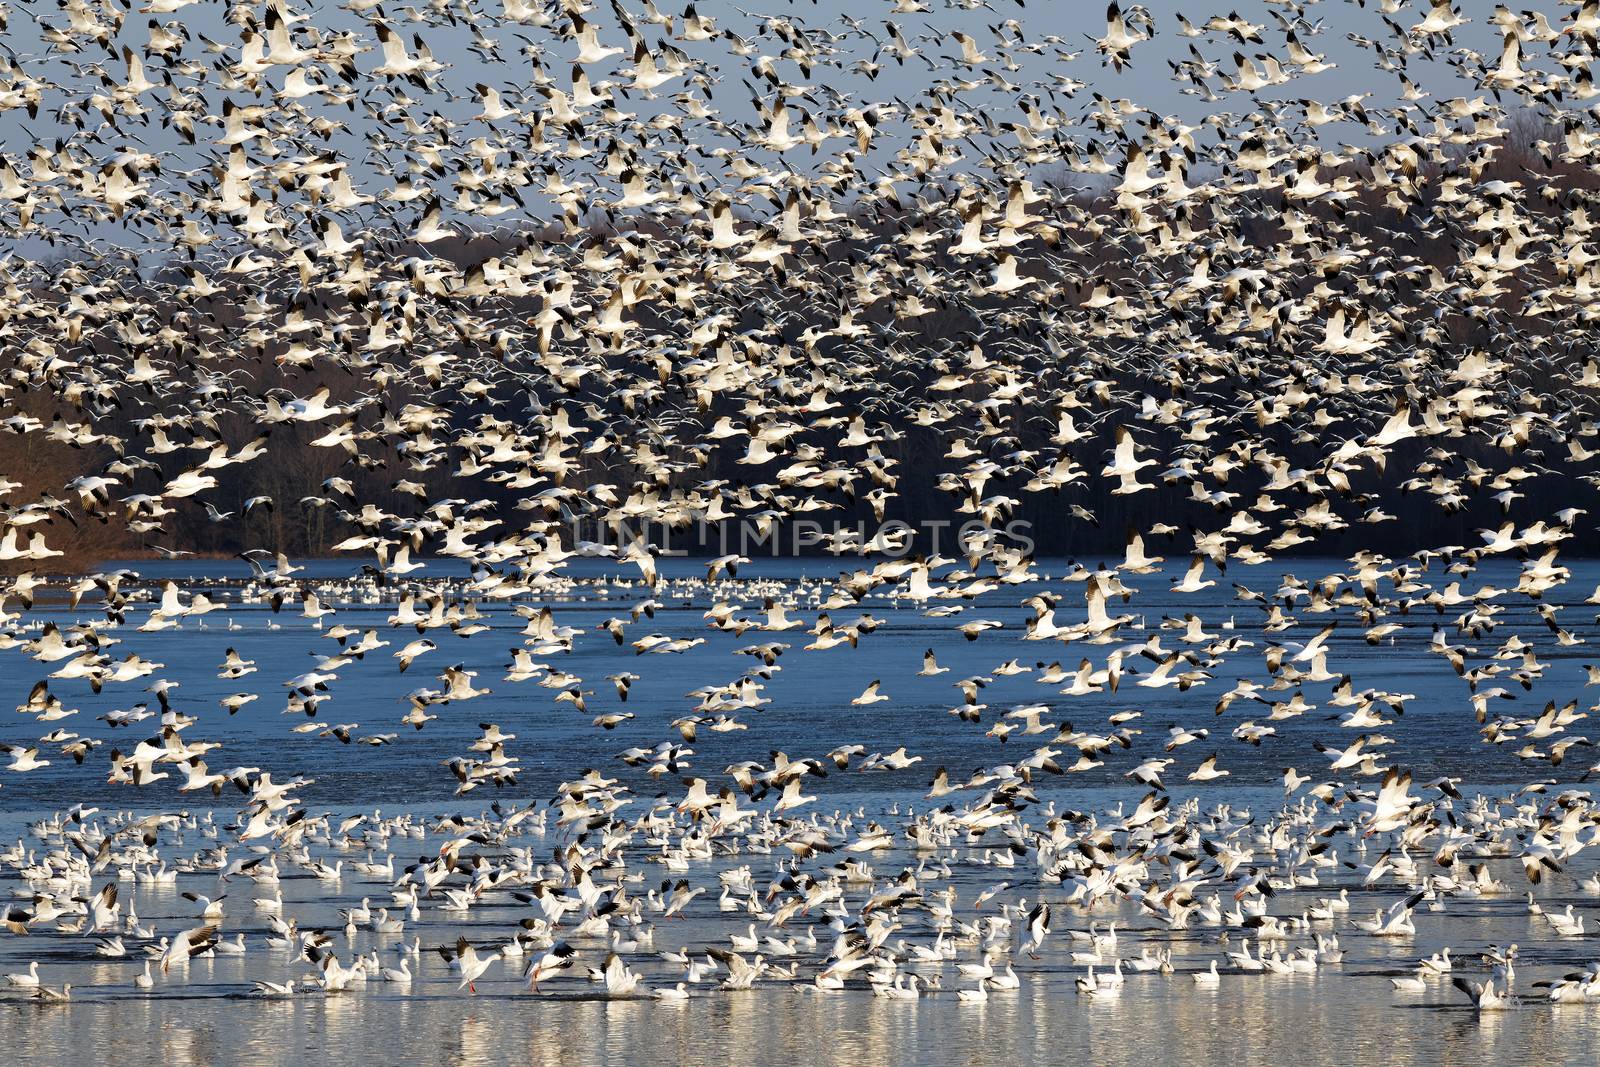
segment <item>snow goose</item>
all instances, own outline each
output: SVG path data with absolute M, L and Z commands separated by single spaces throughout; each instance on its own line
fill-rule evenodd
M 4 975 L 4 981 L 9 985 L 14 987 L 35 988 L 40 985 L 40 979 L 38 973 L 38 961 L 31 961 L 26 972 L 18 973 L 12 973 Z
M 1513 1009 L 1516 1005 L 1513 998 L 1496 987 L 1497 977 L 1491 977 L 1488 981 L 1481 983 L 1474 982 L 1459 976 L 1453 976 L 1452 982 L 1456 988 L 1466 995 L 1478 1011 L 1497 1011 Z
M 1393 989 L 1398 992 L 1416 993 L 1426 991 L 1427 985 L 1424 976 L 1430 972 L 1420 969 L 1415 975 L 1399 977 L 1390 979 Z
M 442 958 L 454 968 L 461 977 L 457 989 L 466 988 L 472 993 L 476 992 L 475 983 L 489 968 L 501 958 L 499 951 L 480 955 L 464 936 L 459 938 L 453 950 L 442 946 L 438 950 Z

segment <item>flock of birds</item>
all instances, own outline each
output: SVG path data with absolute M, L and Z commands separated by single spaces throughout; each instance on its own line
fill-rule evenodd
M 1590 0 L 1551 13 L 1400 0 L 1335 5 L 1376 89 L 1335 100 L 1308 94 L 1341 63 L 1316 50 L 1329 25 L 1313 0 L 1273 0 L 1264 16 L 1162 17 L 1114 2 L 1088 39 L 1042 31 L 1018 0 L 869 0 L 824 23 L 804 4 L 767 14 L 630 0 L 352 0 L 316 17 L 279 0 L 228 5 L 208 37 L 197 0 L 61 0 L 55 11 L 0 5 L 0 120 L 29 133 L 0 145 L 0 222 L 11 243 L 0 300 L 1 673 L 18 694 L 0 800 L 20 811 L 36 771 L 104 774 L 127 803 L 42 816 L 3 854 L 8 937 L 123 962 L 137 991 L 181 988 L 199 959 L 263 960 L 254 991 L 272 998 L 450 978 L 469 996 L 487 981 L 674 1001 L 752 987 L 983 1001 L 1067 964 L 1083 996 L 1115 997 L 1125 981 L 1222 982 L 1338 969 L 1347 950 L 1400 967 L 1399 997 L 1449 981 L 1480 1010 L 1600 998 L 1600 963 L 1517 986 L 1515 944 L 1407 957 L 1427 913 L 1523 895 L 1551 941 L 1584 936 L 1586 916 L 1539 898 L 1600 889 L 1581 854 L 1600 840 L 1582 703 L 1530 696 L 1549 682 L 1600 684 L 1578 661 L 1600 593 L 1570 596 L 1563 543 L 1592 540 L 1600 363 L 1590 354 L 1600 263 L 1594 225 L 1600 6 Z M 914 736 L 883 752 L 831 736 L 941 662 L 877 662 L 879 678 L 815 730 L 813 748 L 713 769 L 717 744 L 779 702 L 786 657 L 874 657 L 874 601 L 936 621 L 996 663 L 953 684 L 975 771 L 928 766 Z M 319 814 L 300 799 L 311 781 L 223 758 L 209 728 L 280 702 L 297 726 L 377 762 L 440 718 L 468 718 L 491 689 L 519 694 L 446 769 L 475 811 Z M 947 556 L 904 528 L 837 527 L 820 544 L 855 560 L 803 602 L 736 551 L 672 591 L 639 527 L 750 526 L 765 534 L 829 514 L 901 517 L 925 482 L 962 528 Z M 1471 766 L 1421 782 L 1388 729 L 1418 698 L 1362 681 L 1396 635 L 1421 629 L 1457 699 L 1426 710 L 1520 759 L 1525 781 L 1474 792 Z M 306 672 L 265 680 L 243 637 L 216 668 L 238 691 L 197 707 L 157 660 L 115 649 L 124 630 L 182 636 L 249 604 L 325 648 Z M 187 524 L 245 540 L 253 577 L 229 597 L 122 569 L 55 574 L 73 530 L 113 526 L 172 559 Z M 1227 595 L 1229 567 L 1365 537 L 1417 547 L 1398 559 L 1363 546 L 1338 573 L 1233 590 L 1228 621 L 1194 612 L 1143 628 L 1130 581 L 1172 565 L 1173 596 Z M 517 722 L 557 713 L 655 733 L 568 781 L 534 781 Z M 1320 705 L 1327 725 L 1284 773 L 1277 811 L 1206 802 L 1238 745 L 1267 750 Z M 1009 523 L 1025 511 L 1060 529 L 1126 525 L 1117 559 L 1048 574 Z M 739 644 L 727 670 L 669 709 L 627 703 L 641 672 L 713 640 Z M 562 622 L 572 563 L 595 558 L 627 570 L 632 604 L 594 629 Z M 320 706 L 387 669 L 420 677 L 392 731 L 327 720 Z M 287 516 L 340 531 L 331 550 L 361 569 L 331 594 L 262 534 Z M 930 803 L 828 804 L 826 778 L 850 770 L 918 777 Z M 502 683 L 450 662 L 496 610 L 525 620 Z M 1194 125 L 1107 93 L 1154 70 L 1208 110 Z M 1077 810 L 1070 775 L 1108 766 L 1137 794 L 1107 811 Z M 264 470 L 328 469 L 299 501 L 238 490 Z M 339 921 L 303 921 L 280 887 L 293 878 L 346 905 Z M 668 636 L 651 624 L 669 597 L 705 603 L 702 636 Z M 1198 717 L 1152 730 L 1138 701 L 1157 689 L 1185 695 Z M 190 918 L 152 925 L 133 902 L 162 886 L 180 887 Z M 3 978 L 41 1002 L 70 1000 L 45 964 Z M 599 645 L 629 659 L 600 685 L 569 654 Z M 143 695 L 87 725 L 75 706 L 89 690 Z M 1070 714 L 1074 699 L 1117 692 L 1129 705 L 1101 722 Z M 1051 692 L 1009 708 L 989 703 L 1013 675 Z M 1494 517 L 1464 545 L 1434 537 L 1463 515 Z M 1396 522 L 1399 498 L 1421 501 L 1440 526 Z M 1020 628 L 982 615 L 996 597 L 1027 610 Z M 1497 635 L 1512 608 L 1538 617 L 1541 632 Z M 1157 34 L 1183 37 L 1182 59 L 1149 60 Z M 366 596 L 393 605 L 382 624 L 355 618 Z M 1479 568 L 1510 559 L 1517 581 L 1496 587 Z M 1337 627 L 1371 652 L 1334 653 Z

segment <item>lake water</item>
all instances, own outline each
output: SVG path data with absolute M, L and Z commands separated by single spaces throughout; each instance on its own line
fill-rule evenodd
M 648 595 L 629 575 L 609 584 L 597 563 L 572 568 L 588 580 L 551 602 L 559 623 L 584 629 L 572 654 L 541 659 L 583 678 L 589 712 L 552 700 L 556 691 L 501 679 L 524 620 L 503 606 L 480 605 L 492 630 L 464 640 L 435 630 L 437 648 L 400 676 L 390 654 L 416 632 L 384 625 L 393 602 L 339 604 L 336 585 L 349 566 L 311 563 L 344 625 L 376 629 L 392 644 L 341 670 L 317 719 L 399 737 L 378 749 L 290 732 L 281 683 L 336 647 L 297 611 L 241 602 L 242 564 L 136 564 L 147 580 L 173 577 L 229 603 L 179 631 L 136 633 L 148 607 L 135 607 L 111 651 L 161 661 L 177 708 L 200 719 L 186 734 L 224 743 L 206 758 L 213 770 L 241 764 L 316 780 L 299 793 L 311 813 L 481 811 L 491 803 L 548 802 L 558 783 L 595 767 L 632 789 L 634 817 L 683 788 L 621 764 L 616 753 L 676 736 L 668 724 L 694 707 L 691 689 L 734 679 L 754 662 L 732 651 L 772 638 L 792 644 L 742 732 L 700 731 L 685 773 L 723 781 L 723 767 L 777 750 L 813 758 L 847 741 L 885 752 L 903 745 L 923 760 L 905 771 L 863 775 L 853 768 L 805 783 L 819 810 L 852 809 L 895 825 L 942 765 L 955 777 L 1029 754 L 1047 735 L 998 741 L 984 732 L 1007 707 L 1044 702 L 1047 720 L 1100 730 L 1111 713 L 1139 709 L 1137 745 L 1107 753 L 1103 768 L 1033 782 L 1042 805 L 1102 813 L 1143 794 L 1122 775 L 1156 750 L 1169 722 L 1212 729 L 1211 738 L 1179 749 L 1166 779 L 1173 797 L 1267 812 L 1281 804 L 1283 766 L 1325 780 L 1326 760 L 1311 743 L 1338 737 L 1326 683 L 1303 687 L 1317 710 L 1284 722 L 1258 750 L 1226 736 L 1245 717 L 1264 722 L 1268 708 L 1239 701 L 1220 719 L 1211 708 L 1239 677 L 1267 681 L 1259 652 L 1265 639 L 1303 641 L 1336 618 L 1327 663 L 1356 684 L 1415 695 L 1385 733 L 1420 782 L 1447 773 L 1498 795 L 1543 771 L 1480 739 L 1465 683 L 1428 647 L 1435 612 L 1416 611 L 1393 638 L 1369 647 L 1349 607 L 1264 636 L 1257 607 L 1233 599 L 1233 580 L 1271 594 L 1289 571 L 1308 581 L 1345 568 L 1339 560 L 1295 559 L 1264 568 L 1231 567 L 1217 587 L 1189 596 L 1169 592 L 1173 570 L 1124 579 L 1140 591 L 1126 608 L 1143 620 L 1110 645 L 1018 641 L 1028 614 L 1011 588 L 983 596 L 958 619 L 929 618 L 908 604 L 874 596 L 832 616 L 842 625 L 864 610 L 884 622 L 856 647 L 801 653 L 807 633 L 723 635 L 706 627 L 707 591 L 670 581 L 655 617 L 629 624 L 628 641 L 649 633 L 707 639 L 684 655 L 638 655 L 595 627 Z M 1017 956 L 1022 988 L 958 1004 L 954 963 L 913 968 L 942 987 L 916 1002 L 878 998 L 861 988 L 829 993 L 771 978 L 744 992 L 701 990 L 686 1003 L 602 999 L 581 972 L 604 959 L 604 945 L 575 941 L 581 964 L 530 996 L 515 964 L 495 966 L 469 996 L 433 949 L 464 934 L 486 945 L 506 941 L 528 909 L 500 892 L 462 915 L 425 907 L 403 936 L 340 933 L 342 907 L 388 904 L 388 883 L 347 871 L 336 885 L 287 870 L 280 889 L 302 929 L 329 928 L 341 957 L 421 939 L 410 991 L 377 981 L 344 993 L 262 1001 L 245 997 L 254 981 L 307 975 L 309 965 L 265 944 L 266 922 L 248 901 L 269 891 L 239 878 L 228 883 L 226 934 L 244 933 L 247 956 L 196 960 L 146 993 L 131 984 L 143 963 L 97 958 L 94 938 L 46 932 L 0 937 L 0 974 L 37 962 L 46 984 L 74 983 L 71 1003 L 45 1006 L 0 989 L 10 1060 L 20 1063 L 264 1064 L 301 1056 L 319 1063 L 750 1063 L 1281 1062 L 1339 1063 L 1592 1062 L 1600 1014 L 1582 1005 L 1478 1015 L 1443 978 L 1420 994 L 1392 992 L 1388 979 L 1445 945 L 1464 958 L 1497 944 L 1519 943 L 1517 989 L 1590 963 L 1589 939 L 1557 938 L 1519 895 L 1527 883 L 1514 857 L 1486 858 L 1510 893 L 1446 901 L 1443 912 L 1418 911 L 1415 938 L 1370 938 L 1344 918 L 1313 922 L 1311 932 L 1338 933 L 1346 957 L 1310 975 L 1225 974 L 1216 989 L 1198 988 L 1187 974 L 1222 956 L 1221 929 L 1201 923 L 1174 933 L 1124 899 L 1082 910 L 1031 867 L 997 868 L 1003 842 L 975 840 L 936 857 L 951 873 L 924 872 L 925 889 L 953 886 L 964 903 L 996 882 L 1058 905 L 1055 930 L 1039 961 Z M 105 753 L 154 733 L 154 720 L 114 732 L 93 717 L 150 697 L 136 682 L 93 695 L 84 682 L 53 681 L 51 689 L 80 714 L 53 725 L 106 740 L 81 768 L 47 745 L 50 768 L 2 777 L 0 830 L 38 853 L 61 840 L 28 824 L 80 800 L 113 810 L 207 812 L 210 794 L 177 794 L 180 775 L 138 790 L 105 784 Z M 1096 660 L 1189 610 L 1259 647 L 1229 654 L 1210 682 L 1184 693 L 1124 683 L 1119 692 L 1067 698 L 1028 674 L 996 675 L 1002 661 Z M 1526 599 L 1506 595 L 1497 630 L 1474 642 L 1485 658 L 1513 632 L 1537 641 L 1546 676 L 1506 706 L 1531 716 L 1549 700 L 1582 702 L 1587 645 L 1559 649 Z M 1119 997 L 1077 997 L 1070 931 L 1120 919 L 1119 958 L 1171 947 L 1175 975 L 1130 975 Z M 744 854 L 695 863 L 693 879 L 714 889 L 692 903 L 683 922 L 659 922 L 653 952 L 723 943 L 749 919 L 718 910 L 715 873 L 747 864 L 763 888 L 789 856 Z M 523 769 L 517 786 L 459 797 L 443 761 L 466 752 L 482 721 L 499 723 Z M 831 561 L 763 560 L 719 592 L 759 616 L 764 593 L 801 586 L 797 616 L 809 624 Z M 168 933 L 194 924 L 195 907 L 181 892 L 218 894 L 216 873 L 195 871 L 168 885 L 121 883 L 142 922 Z M 399 724 L 407 692 L 461 662 L 492 695 L 430 709 L 440 716 L 419 733 Z M 1278 894 L 1271 912 L 1293 917 L 1342 886 L 1351 889 L 1353 915 L 1388 906 L 1403 894 L 1393 881 L 1367 889 L 1344 864 L 1322 871 L 1320 885 Z M 1596 907 L 1576 882 L 1595 869 L 1587 852 L 1539 891 L 1544 909 Z M 808 977 L 834 939 L 825 915 L 793 918 L 778 936 L 817 938 L 791 958 Z M 0 653 L 0 670 L 18 699 L 49 669 L 14 650 Z M 981 726 L 948 714 L 962 699 L 952 680 L 988 675 Z M 669 875 L 643 840 L 630 844 L 629 869 L 645 872 L 639 894 Z M 200 821 L 162 849 L 176 861 L 216 843 Z M 629 959 L 652 986 L 672 985 L 680 972 L 643 950 Z M 1182 777 L 1214 750 L 1231 777 L 1196 790 Z M 554 828 L 509 842 L 544 860 L 568 837 Z M 397 863 L 437 854 L 441 836 L 390 843 Z M 897 850 L 870 855 L 880 878 L 929 859 Z M 46 727 L 18 715 L 4 722 L 4 740 L 33 744 Z M 260 668 L 233 682 L 215 676 L 228 646 Z M 1471 580 L 1514 587 L 1516 564 L 1490 560 Z M 894 938 L 931 942 L 926 912 L 907 912 Z M 968 643 L 952 627 L 967 618 L 996 619 L 1003 627 Z M 1572 591 L 1600 583 L 1600 564 L 1569 561 Z M 1562 617 L 1577 636 L 1596 639 L 1588 608 L 1575 604 Z M 90 618 L 44 597 L 30 621 Z M 313 854 L 349 862 L 366 854 L 319 836 Z M 1081 585 L 1060 586 L 1059 618 L 1081 617 Z M 892 700 L 861 709 L 848 702 L 875 678 Z M 624 706 L 605 677 L 621 670 L 641 675 Z M 230 718 L 216 701 L 241 689 L 262 697 Z M 624 709 L 637 715 L 609 732 L 589 725 L 593 714 Z M 1590 760 L 1580 747 L 1558 775 L 1570 783 Z M 917 677 L 926 648 L 951 672 Z M 704 574 L 702 564 L 666 560 L 668 575 Z M 212 820 L 230 821 L 238 795 L 223 794 Z M 30 892 L 10 868 L 5 885 L 19 899 Z M 853 913 L 865 899 L 864 887 L 845 897 Z M 1039 571 L 1060 575 L 1063 561 L 1042 561 Z
M 1286 765 L 1314 775 L 1324 762 L 1310 744 L 1330 737 L 1327 683 L 1301 687 L 1317 710 L 1276 724 L 1277 736 L 1259 748 L 1233 742 L 1226 733 L 1244 719 L 1265 720 L 1268 707 L 1239 701 L 1217 722 L 1211 708 L 1238 678 L 1269 682 L 1260 653 L 1267 641 L 1307 641 L 1331 620 L 1340 623 L 1327 642 L 1329 670 L 1353 674 L 1354 686 L 1415 695 L 1384 734 L 1394 737 L 1420 782 L 1444 773 L 1484 782 L 1522 782 L 1530 775 L 1510 749 L 1481 742 L 1466 686 L 1428 646 L 1434 623 L 1445 624 L 1452 643 L 1477 645 L 1484 660 L 1513 633 L 1526 637 L 1550 665 L 1533 691 L 1519 692 L 1518 702 L 1496 701 L 1492 710 L 1536 711 L 1548 700 L 1581 699 L 1592 646 L 1558 647 L 1526 597 L 1505 596 L 1494 634 L 1468 643 L 1448 625 L 1460 609 L 1385 618 L 1405 626 L 1373 648 L 1350 610 L 1300 617 L 1299 626 L 1264 636 L 1259 607 L 1233 599 L 1232 581 L 1271 594 L 1289 573 L 1309 581 L 1349 569 L 1338 559 L 1296 559 L 1268 567 L 1231 566 L 1216 586 L 1193 595 L 1169 592 L 1174 569 L 1124 577 L 1139 592 L 1128 605 L 1109 609 L 1142 619 L 1106 645 L 1019 640 L 1028 612 L 1015 588 L 984 594 L 958 618 L 929 618 L 909 603 L 870 594 L 857 609 L 831 613 L 841 627 L 863 612 L 885 621 L 858 645 L 805 653 L 806 629 L 738 636 L 708 627 L 706 592 L 669 582 L 654 618 L 629 623 L 627 641 L 652 633 L 706 640 L 686 653 L 637 655 L 594 627 L 649 597 L 634 572 L 583 562 L 570 568 L 577 577 L 622 573 L 622 584 L 586 585 L 549 601 L 559 623 L 583 629 L 571 654 L 536 658 L 583 679 L 590 714 L 553 700 L 557 690 L 501 680 L 525 621 L 505 606 L 479 602 L 490 631 L 463 640 L 441 630 L 427 634 L 439 646 L 401 675 L 391 654 L 417 633 L 385 625 L 395 602 L 339 604 L 336 621 L 360 629 L 376 628 L 390 645 L 341 670 L 317 719 L 359 725 L 356 735 L 399 732 L 397 741 L 374 752 L 291 731 L 281 684 L 338 649 L 292 606 L 275 615 L 265 603 L 241 604 L 239 589 L 194 580 L 196 573 L 235 579 L 249 572 L 243 564 L 137 563 L 136 569 L 152 582 L 182 576 L 185 589 L 214 589 L 229 605 L 168 632 L 138 633 L 139 609 L 116 634 L 115 658 L 132 651 L 166 665 L 154 675 L 179 682 L 173 705 L 202 719 L 195 729 L 225 745 L 207 761 L 215 769 L 240 763 L 318 779 L 302 794 L 313 806 L 447 799 L 457 784 L 439 762 L 461 752 L 487 720 L 518 736 L 507 751 L 522 758 L 521 796 L 547 798 L 559 781 L 594 766 L 643 790 L 652 780 L 609 757 L 677 735 L 667 725 L 695 707 L 692 689 L 735 680 L 756 661 L 733 650 L 772 640 L 792 645 L 762 693 L 772 703 L 741 718 L 749 729 L 721 734 L 700 730 L 691 762 L 700 773 L 777 750 L 815 757 L 844 742 L 887 751 L 904 744 L 923 761 L 904 772 L 835 775 L 825 782 L 826 795 L 925 790 L 933 767 L 948 766 L 952 777 L 1029 752 L 1035 739 L 1016 735 L 1004 744 L 983 735 L 996 718 L 1018 704 L 1045 703 L 1052 709 L 1043 720 L 1096 729 L 1114 712 L 1142 710 L 1140 744 L 1108 755 L 1105 766 L 1048 785 L 1067 790 L 1119 782 L 1174 722 L 1213 729 L 1212 738 L 1180 749 L 1174 770 L 1187 771 L 1214 750 L 1236 784 L 1276 781 Z M 1006 660 L 1103 664 L 1109 651 L 1161 634 L 1165 648 L 1187 648 L 1160 621 L 1191 612 L 1206 620 L 1208 633 L 1254 642 L 1212 669 L 1218 678 L 1189 690 L 1139 688 L 1130 675 L 1118 692 L 1066 697 L 1028 673 L 1008 677 L 993 673 Z M 136 798 L 59 761 L 47 769 L 5 779 L 0 811 L 35 811 L 77 802 L 130 805 Z M 780 559 L 745 568 L 741 615 L 760 618 L 763 594 L 804 581 L 813 601 L 842 569 L 826 560 Z M 419 732 L 400 725 L 409 692 L 459 662 L 490 695 L 429 709 L 440 717 Z M 57 682 L 51 688 L 81 714 L 60 725 L 119 740 L 92 717 L 154 698 L 135 682 L 92 695 L 86 682 Z M 963 701 L 953 682 L 975 674 L 992 679 L 979 695 L 988 710 L 977 727 L 948 713 Z M 46 671 L 13 649 L 0 660 L 21 696 Z M 1518 568 L 1512 560 L 1488 560 L 1476 571 L 1476 582 L 1514 587 Z M 229 646 L 259 669 L 237 682 L 216 677 Z M 1591 590 L 1600 580 L 1600 562 L 1568 561 L 1574 572 L 1566 590 Z M 1063 596 L 1057 619 L 1082 618 L 1082 585 L 1055 583 Z M 952 627 L 969 618 L 994 619 L 1004 627 L 967 642 Z M 1578 636 L 1593 635 L 1592 610 L 1578 603 L 1562 616 Z M 93 614 L 56 609 L 43 602 L 29 617 L 66 624 Z M 314 561 L 306 573 L 333 583 L 349 575 L 350 565 Z M 630 711 L 637 717 L 603 733 L 589 724 L 600 711 Z M 848 703 L 876 678 L 891 700 L 863 708 Z M 262 695 L 230 718 L 216 701 L 239 690 Z M 6 722 L 3 739 L 17 744 L 39 736 L 31 721 Z M 623 671 L 639 675 L 624 706 L 606 676 Z M 704 576 L 702 564 L 666 559 L 663 573 Z M 950 673 L 918 677 L 928 648 Z M 119 731 L 129 746 L 153 730 L 148 722 Z M 175 784 L 169 781 L 137 800 L 152 805 Z M 1059 576 L 1066 564 L 1046 559 L 1038 571 Z M 1148 672 L 1153 662 L 1130 656 L 1125 665 Z M 811 626 L 814 609 L 790 612 Z

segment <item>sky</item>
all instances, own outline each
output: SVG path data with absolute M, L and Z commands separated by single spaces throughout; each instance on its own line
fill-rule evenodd
M 1098 3 L 998 0 L 975 11 L 928 0 L 929 12 L 895 12 L 907 0 L 743 0 L 754 7 L 702 0 L 694 8 L 774 58 L 771 69 L 786 83 L 813 88 L 795 106 L 818 111 L 823 87 L 843 95 L 846 105 L 930 102 L 929 87 L 955 70 L 953 29 L 968 33 L 988 59 L 967 70 L 977 85 L 960 93 L 961 102 L 998 123 L 1020 120 L 1024 93 L 1062 110 L 1068 135 L 1104 142 L 1108 137 L 1085 123 L 1098 94 L 1136 104 L 1195 127 L 1219 111 L 1246 116 L 1258 103 L 1247 93 L 1227 93 L 1213 102 L 1184 91 L 1190 84 L 1173 77 L 1169 64 L 1191 58 L 1191 48 L 1231 72 L 1233 53 L 1285 55 L 1284 32 L 1278 20 L 1296 17 L 1284 3 L 1243 0 L 1225 9 L 1262 26 L 1263 45 L 1241 44 L 1225 34 L 1184 35 L 1179 15 L 1200 26 L 1216 10 L 1158 0 L 1145 5 L 1156 24 L 1154 38 L 1135 47 L 1131 66 L 1119 71 L 1102 62 L 1091 39 L 1106 32 L 1104 10 Z M 472 51 L 474 31 L 461 22 L 418 22 L 420 0 L 409 6 L 388 2 L 360 13 L 325 1 L 288 8 L 326 35 L 349 30 L 373 48 L 355 61 L 364 75 L 380 62 L 372 22 L 385 21 L 408 40 L 418 32 L 445 69 L 437 75 L 435 92 L 407 87 L 412 102 L 399 110 L 422 122 L 435 113 L 449 119 L 457 146 L 488 130 L 470 119 L 480 107 L 474 86 L 484 82 L 504 91 L 528 85 L 535 71 L 525 44 L 538 42 L 543 72 L 564 87 L 577 46 L 551 28 L 480 20 L 481 32 L 499 43 L 499 63 Z M 1337 99 L 1364 94 L 1370 108 L 1396 104 L 1399 81 L 1375 66 L 1376 52 L 1351 40 L 1353 34 L 1397 44 L 1382 20 L 1410 27 L 1427 13 L 1418 2 L 1328 0 L 1301 8 L 1300 40 L 1334 67 L 1261 92 L 1259 100 Z M 63 88 L 46 92 L 45 111 L 31 119 L 21 107 L 0 112 L 0 152 L 23 174 L 28 146 L 71 135 L 76 127 L 56 111 L 70 95 L 103 92 L 100 75 L 120 83 L 127 68 L 89 42 L 76 54 L 51 53 L 44 34 L 67 25 L 67 15 L 52 5 L 11 3 L 5 43 L 20 70 Z M 199 64 L 216 62 L 209 41 L 238 61 L 240 33 L 222 2 L 199 0 L 165 15 L 141 6 L 129 12 L 114 43 L 144 49 L 153 18 L 190 34 L 178 57 Z M 152 111 L 149 125 L 123 118 L 88 150 L 105 162 L 127 147 L 162 155 L 170 175 L 207 167 L 227 151 L 215 144 L 221 125 L 200 126 L 198 145 L 187 145 L 162 123 L 155 91 L 140 98 Z M 769 102 L 775 94 L 765 83 L 751 91 L 753 57 L 734 56 L 725 38 L 703 43 L 672 42 L 693 58 L 715 60 L 721 69 L 702 93 L 725 121 L 756 123 L 755 95 Z M 378 126 L 361 110 L 308 97 L 309 112 L 346 125 L 324 143 L 273 142 L 276 155 L 325 150 L 350 163 L 361 187 L 386 184 L 375 168 L 370 138 Z M 880 69 L 874 80 L 855 70 L 816 67 L 808 78 L 775 38 L 754 38 L 763 17 L 777 16 L 842 35 L 835 47 Z M 1470 80 L 1448 64 L 1450 49 L 1441 45 L 1433 56 L 1411 55 L 1407 68 L 1432 107 L 1443 97 L 1480 95 Z M 210 115 L 220 115 L 224 101 L 271 104 L 291 67 L 275 65 L 261 77 L 260 94 L 217 84 L 217 72 L 201 89 Z M 1487 24 L 1488 4 L 1467 4 L 1473 22 L 1457 31 L 1455 44 L 1493 56 L 1499 52 L 1500 30 Z M 846 142 L 834 141 L 818 155 L 800 149 L 759 161 L 782 168 L 813 169 L 833 158 Z M 1367 144 L 1387 134 L 1341 121 L 1319 131 L 1324 145 Z M 902 123 L 882 129 L 867 169 L 882 165 L 915 132 Z M 890 22 L 925 55 L 900 64 L 856 30 L 888 42 Z M 626 84 L 633 57 L 624 53 L 585 66 L 593 81 Z M 683 81 L 674 81 L 653 101 L 630 93 L 624 105 L 644 118 L 668 112 Z M 607 47 L 627 44 L 612 7 L 601 3 L 587 14 Z M 1014 70 L 1002 68 L 995 29 L 1006 37 L 1041 43 L 1044 56 L 1013 49 Z M 621 1 L 651 43 L 662 41 L 665 27 L 650 24 L 643 0 Z M 705 153 L 730 146 L 700 123 L 688 130 L 689 140 Z M 1570 6 L 1537 5 L 1556 26 Z M 678 25 L 682 7 L 664 2 L 658 8 Z M 505 0 L 488 0 L 476 9 L 499 16 Z M 164 62 L 150 59 L 146 76 L 160 82 Z M 93 11 L 116 11 L 115 0 L 88 1 Z M 248 146 L 254 160 L 271 162 L 260 142 Z M 724 160 L 705 159 L 706 172 L 716 175 Z M 180 72 L 178 85 L 194 85 Z M 991 84 L 986 71 L 1005 79 Z

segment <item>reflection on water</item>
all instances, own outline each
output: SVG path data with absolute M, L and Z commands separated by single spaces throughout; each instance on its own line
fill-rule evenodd
M 321 1065 L 408 1063 L 491 1065 L 796 1062 L 857 1067 L 862 1064 L 1077 1063 L 1141 1065 L 1170 1062 L 1279 1063 L 1579 1063 L 1600 1038 L 1594 1011 L 1533 1009 L 1495 1014 L 1393 1002 L 1382 983 L 1306 978 L 1293 989 L 1271 988 L 1269 978 L 1240 976 L 1215 990 L 1198 990 L 1183 976 L 1130 982 L 1119 997 L 1075 998 L 1067 980 L 1042 983 L 1018 992 L 992 994 L 987 1004 L 958 1004 L 949 996 L 895 1002 L 856 992 L 825 994 L 805 990 L 729 992 L 678 1004 L 486 997 L 475 1001 L 351 995 L 276 1003 L 220 998 L 79 1001 L 53 1008 L 6 1005 L 8 1063 L 87 1063 L 111 1056 L 119 1063 L 181 1067 L 290 1062 L 303 1057 Z

